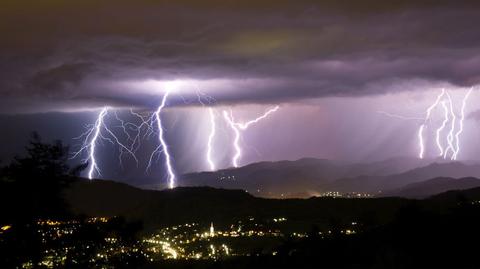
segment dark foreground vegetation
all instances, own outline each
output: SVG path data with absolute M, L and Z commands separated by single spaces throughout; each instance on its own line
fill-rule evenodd
M 49 267 L 45 265 L 37 265 L 44 256 L 49 255 L 45 251 L 55 245 L 71 249 L 72 253 L 66 256 L 65 268 L 85 268 L 99 266 L 89 263 L 90 259 L 97 254 L 95 250 L 105 244 L 104 239 L 108 236 L 114 236 L 124 243 L 133 244 L 136 240 L 136 235 L 142 228 L 141 223 L 135 222 L 126 222 L 122 217 L 114 218 L 107 223 L 88 220 L 85 215 L 73 215 L 62 192 L 76 181 L 80 172 L 87 167 L 87 163 L 71 168 L 67 164 L 68 156 L 68 147 L 64 146 L 61 141 L 57 141 L 52 144 L 43 143 L 38 134 L 34 133 L 30 142 L 26 149 L 26 157 L 16 157 L 14 161 L 0 170 L 0 268 L 16 268 L 28 261 L 27 267 L 38 268 Z M 74 233 L 62 233 L 57 229 L 53 230 L 61 240 L 46 240 L 48 232 L 53 232 L 43 228 L 52 219 L 67 223 L 74 222 L 78 228 Z M 134 259 L 136 255 L 124 255 L 118 260 L 112 260 L 109 265 L 113 268 L 117 265 L 125 265 L 125 261 L 131 261 L 130 264 L 136 264 L 144 259 Z M 85 249 L 85 246 L 95 246 L 91 248 Z
M 188 188 L 165 192 L 144 191 L 119 184 L 105 182 L 85 185 L 77 176 L 85 168 L 85 164 L 72 168 L 67 165 L 68 149 L 62 143 L 44 144 L 38 136 L 34 136 L 28 147 L 26 156 L 17 158 L 10 164 L 2 168 L 0 178 L 0 268 L 17 268 L 23 265 L 28 268 L 46 268 L 55 266 L 44 261 L 49 249 L 66 249 L 61 267 L 68 268 L 476 268 L 480 267 L 476 246 L 480 240 L 480 189 L 447 192 L 424 200 L 413 200 L 389 198 L 369 199 L 341 199 L 321 198 L 302 200 L 273 200 L 256 198 L 241 192 L 218 190 L 203 188 Z M 280 215 L 287 217 L 286 231 L 298 229 L 306 232 L 301 238 L 284 235 L 272 252 L 266 252 L 261 249 L 252 249 L 248 256 L 219 257 L 214 259 L 164 260 L 151 261 L 145 253 L 145 246 L 140 239 L 142 234 L 154 229 L 188 221 L 230 223 L 237 218 L 268 219 Z M 354 233 L 346 233 L 347 224 L 357 221 Z M 63 226 L 47 221 L 52 220 L 69 224 Z M 108 219 L 96 218 L 101 216 L 108 216 Z M 49 237 L 48 232 L 56 233 Z M 128 201 L 123 204 L 120 199 Z

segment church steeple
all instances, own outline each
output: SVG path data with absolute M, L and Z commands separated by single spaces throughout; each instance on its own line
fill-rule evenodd
M 211 222 L 210 231 L 210 236 L 213 237 L 215 233 L 214 229 L 213 222 Z

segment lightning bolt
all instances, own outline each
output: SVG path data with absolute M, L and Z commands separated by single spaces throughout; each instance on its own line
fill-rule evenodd
M 457 158 L 457 156 L 460 150 L 460 138 L 459 140 L 460 135 L 463 131 L 464 126 L 463 124 L 465 117 L 465 109 L 467 101 L 473 89 L 474 88 L 470 88 L 466 94 L 462 101 L 461 114 L 459 122 L 460 122 L 460 126 L 459 129 L 455 135 L 456 145 L 456 149 L 452 157 L 452 160 L 456 160 Z
M 423 159 L 424 151 L 425 150 L 424 145 L 423 133 L 425 126 L 423 123 L 419 128 L 418 134 L 419 144 L 419 150 L 420 148 L 419 157 L 421 159 Z
M 208 137 L 207 144 L 206 161 L 211 171 L 215 171 L 216 167 L 215 163 L 212 156 L 213 152 L 213 142 L 216 134 L 216 130 L 215 113 L 212 107 L 209 107 L 208 110 L 210 121 L 210 133 Z M 204 98 L 209 104 L 215 103 L 216 99 L 202 92 L 197 89 L 196 93 L 198 102 L 199 103 L 203 106 L 207 105 L 203 101 Z
M 241 156 L 242 152 L 241 148 L 239 144 L 240 136 L 240 132 L 238 128 L 237 129 L 237 124 L 235 123 L 233 118 L 232 111 L 230 111 L 230 115 L 227 111 L 223 111 L 223 114 L 224 118 L 232 129 L 234 131 L 235 137 L 233 141 L 233 145 L 235 150 L 235 154 L 232 159 L 232 164 L 235 168 L 238 167 L 238 161 Z
M 152 116 L 153 119 L 149 122 L 153 123 L 155 121 L 157 125 L 158 133 L 159 146 L 153 151 L 151 155 L 148 163 L 147 170 L 151 167 L 153 159 L 156 155 L 162 152 L 164 153 L 165 161 L 165 165 L 167 169 L 168 177 L 168 185 L 170 189 L 174 188 L 175 184 L 176 176 L 172 166 L 171 156 L 169 150 L 169 148 L 165 140 L 163 127 L 161 119 L 161 115 L 162 111 L 166 105 L 167 99 L 170 93 L 170 90 L 167 90 L 163 97 L 160 105 L 156 111 Z
M 278 105 L 268 110 L 262 115 L 252 120 L 245 123 L 240 123 L 236 124 L 238 125 L 240 129 L 245 130 L 251 125 L 257 123 L 262 120 L 266 118 L 271 114 L 275 112 L 279 109 L 279 107 Z
M 442 92 L 437 97 L 434 103 L 428 108 L 424 122 L 420 127 L 418 133 L 419 144 L 420 150 L 419 157 L 423 158 L 425 148 L 423 134 L 429 120 L 432 111 L 438 104 L 442 98 L 447 99 L 441 102 L 441 104 L 444 110 L 444 118 L 440 127 L 436 131 L 436 143 L 440 154 L 445 160 L 451 151 L 450 160 L 456 160 L 460 149 L 460 136 L 464 129 L 465 109 L 468 99 L 473 89 L 473 87 L 468 90 L 463 99 L 459 119 L 459 127 L 456 132 L 457 117 L 454 108 L 453 101 L 449 93 L 442 89 Z M 441 140 L 441 133 L 446 128 L 448 123 L 450 123 L 450 127 L 446 138 L 447 146 L 444 150 Z
M 441 104 L 444 110 L 444 119 L 441 126 L 437 129 L 436 134 L 436 140 L 437 146 L 439 149 L 439 156 L 443 156 L 444 152 L 444 150 L 440 140 L 440 136 L 442 131 L 446 126 L 446 125 L 449 120 L 449 115 L 448 117 L 449 111 L 445 101 L 442 101 Z
M 241 131 L 247 130 L 250 126 L 257 123 L 266 118 L 271 114 L 275 112 L 279 109 L 278 105 L 268 110 L 262 115 L 254 119 L 244 123 L 237 123 L 234 119 L 232 110 L 230 110 L 230 113 L 224 110 L 223 113 L 224 118 L 228 124 L 234 132 L 235 136 L 233 142 L 233 146 L 235 150 L 235 153 L 232 159 L 232 164 L 234 167 L 238 167 L 238 162 L 242 154 L 242 150 L 239 143 L 240 141 Z
M 95 122 L 88 130 L 75 139 L 79 139 L 84 138 L 81 148 L 73 154 L 72 158 L 75 158 L 81 154 L 81 153 L 86 151 L 88 156 L 84 161 L 90 163 L 87 176 L 90 180 L 94 178 L 96 172 L 97 175 L 101 175 L 101 174 L 96 157 L 96 148 L 101 140 L 107 141 L 114 145 L 117 144 L 119 147 L 120 152 L 119 159 L 120 165 L 122 162 L 122 157 L 124 152 L 129 153 L 138 165 L 138 160 L 132 150 L 120 141 L 118 137 L 109 129 L 105 123 L 105 118 L 107 115 L 110 107 L 104 107 L 99 113 Z M 125 126 L 123 121 L 122 121 L 116 116 L 117 119 L 121 121 L 122 126 Z
M 135 133 L 135 134 L 132 139 L 131 137 L 132 143 L 132 149 L 135 153 L 140 148 L 141 144 L 141 140 L 146 138 L 155 133 L 152 122 L 153 118 L 152 117 L 148 118 L 144 116 L 139 113 L 135 112 L 131 109 L 130 110 L 130 115 L 131 115 L 136 118 L 140 121 L 140 124 L 127 123 L 130 127 Z M 142 136 L 143 130 L 146 130 L 144 134 Z
M 426 115 L 424 122 L 419 128 L 418 134 L 419 142 L 419 153 L 418 157 L 421 159 L 425 158 L 424 157 L 425 149 L 423 133 L 428 122 L 430 118 L 431 112 L 439 103 L 441 99 L 445 93 L 445 89 L 442 89 L 441 93 L 438 95 L 435 101 L 431 106 L 427 108 Z
M 377 113 L 382 114 L 389 117 L 394 118 L 405 120 L 424 120 L 424 118 L 418 117 L 412 117 L 400 115 L 391 113 L 384 111 L 376 111 Z
M 100 136 L 101 126 L 103 126 L 103 124 L 104 118 L 107 113 L 108 109 L 106 106 L 105 108 L 103 108 L 98 116 L 97 120 L 96 120 L 94 129 L 95 131 L 91 141 L 89 144 L 89 158 L 91 162 L 91 164 L 88 173 L 88 178 L 92 180 L 94 171 L 97 171 L 99 175 L 100 174 L 95 155 L 96 144 L 99 136 Z
M 213 109 L 213 108 L 210 107 L 209 109 L 210 123 L 210 133 L 208 137 L 207 150 L 207 156 L 206 156 L 208 164 L 209 164 L 210 170 L 214 171 L 216 169 L 215 164 L 212 157 L 212 148 L 213 140 L 215 136 L 216 131 L 215 116 Z
M 443 156 L 445 160 L 447 156 L 449 151 L 451 150 L 453 153 L 454 155 L 455 149 L 453 143 L 453 138 L 454 134 L 453 133 L 455 129 L 456 118 L 453 107 L 453 102 L 449 94 L 447 93 L 446 95 L 449 103 L 449 107 L 451 116 L 451 127 L 449 132 L 447 138 L 448 147 L 445 150 L 445 151 Z M 453 159 L 453 154 L 452 157 Z

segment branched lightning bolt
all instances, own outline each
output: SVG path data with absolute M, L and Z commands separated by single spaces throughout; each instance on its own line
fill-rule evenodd
M 96 160 L 95 156 L 95 152 L 97 140 L 100 135 L 100 130 L 103 125 L 103 121 L 106 114 L 107 114 L 108 108 L 104 107 L 102 110 L 98 116 L 98 117 L 95 123 L 94 129 L 95 131 L 90 143 L 89 144 L 89 158 L 91 162 L 90 167 L 88 173 L 88 178 L 91 179 L 93 178 L 93 172 L 96 171 L 100 174 L 98 166 Z
M 239 144 L 240 140 L 240 130 L 244 131 L 244 130 L 248 129 L 251 125 L 257 123 L 262 120 L 266 118 L 271 114 L 275 112 L 279 109 L 278 105 L 268 110 L 262 115 L 254 119 L 244 123 L 239 123 L 235 122 L 232 111 L 230 109 L 230 113 L 224 110 L 223 113 L 224 118 L 234 132 L 235 136 L 233 142 L 233 146 L 235 150 L 235 153 L 232 159 L 232 164 L 234 167 L 238 167 L 238 162 L 242 154 L 242 150 Z
M 153 159 L 159 153 L 163 152 L 165 157 L 165 165 L 167 169 L 168 177 L 168 184 L 169 188 L 173 188 L 175 186 L 175 182 L 176 176 L 173 169 L 172 164 L 171 157 L 168 146 L 165 140 L 163 127 L 161 119 L 161 114 L 163 109 L 166 105 L 166 102 L 169 95 L 170 91 L 166 91 L 163 97 L 162 101 L 160 105 L 156 111 L 151 117 L 155 119 L 150 120 L 151 123 L 156 122 L 158 131 L 158 139 L 160 144 L 151 154 L 147 168 L 147 171 L 151 167 Z
M 440 154 L 445 160 L 451 151 L 450 160 L 456 160 L 460 149 L 460 136 L 464 128 L 465 110 L 466 104 L 473 88 L 470 88 L 464 97 L 462 101 L 460 116 L 458 120 L 459 124 L 459 128 L 456 132 L 457 117 L 454 108 L 453 101 L 449 93 L 444 90 L 437 97 L 435 101 L 427 110 L 426 117 L 423 124 L 419 127 L 418 136 L 420 147 L 419 157 L 423 159 L 424 151 L 424 142 L 423 133 L 426 127 L 433 109 L 438 105 L 439 101 L 443 98 L 446 99 L 440 103 L 444 110 L 444 118 L 440 127 L 436 131 L 436 143 Z M 447 146 L 444 150 L 441 140 L 441 134 L 448 124 L 450 122 L 450 127 L 446 138 Z
M 101 140 L 107 141 L 113 144 L 118 144 L 120 152 L 119 159 L 120 165 L 122 161 L 122 156 L 124 152 L 126 152 L 131 155 L 138 165 L 138 160 L 135 155 L 131 148 L 122 143 L 116 135 L 109 129 L 105 123 L 105 117 L 107 116 L 109 109 L 108 107 L 104 107 L 98 115 L 96 120 L 94 124 L 90 126 L 87 131 L 75 139 L 84 138 L 81 148 L 73 154 L 72 158 L 74 158 L 81 154 L 82 152 L 86 151 L 88 156 L 84 161 L 90 162 L 88 173 L 88 178 L 92 180 L 95 174 L 100 175 L 100 171 L 96 157 L 96 148 L 98 144 Z M 125 124 L 116 115 L 116 117 L 121 123 L 123 127 L 121 128 L 125 128 Z M 127 134 L 128 137 L 128 131 Z
M 131 109 L 130 110 L 130 114 L 134 117 L 140 120 L 140 124 L 136 125 L 131 123 L 128 123 L 130 127 L 134 132 L 134 135 L 132 139 L 131 137 L 132 143 L 132 149 L 135 153 L 140 148 L 141 144 L 141 139 L 145 139 L 144 138 L 149 136 L 154 133 L 155 133 L 155 131 L 152 127 L 151 121 L 149 117 L 147 120 L 147 117 L 135 112 Z M 143 136 L 142 137 L 143 130 L 146 130 Z
M 243 130 L 245 130 L 251 125 L 257 123 L 262 120 L 266 118 L 271 114 L 275 112 L 279 109 L 279 107 L 278 105 L 268 110 L 262 115 L 252 120 L 245 123 L 237 123 L 238 127 Z
M 442 89 L 441 93 L 438 95 L 434 103 L 429 107 L 428 108 L 426 112 L 426 116 L 424 120 L 424 122 L 419 128 L 418 134 L 419 142 L 419 158 L 422 159 L 424 158 L 425 147 L 424 142 L 423 133 L 428 122 L 430 118 L 431 112 L 438 104 L 441 99 L 445 93 L 445 89 Z
M 437 129 L 436 134 L 436 140 L 437 146 L 439 149 L 439 156 L 443 156 L 444 152 L 444 150 L 440 140 L 441 133 L 444 128 L 445 128 L 447 123 L 449 120 L 449 115 L 448 117 L 449 111 L 445 101 L 442 101 L 441 104 L 444 110 L 444 119 L 441 126 Z
M 213 108 L 210 107 L 209 110 L 210 122 L 210 126 L 211 130 L 208 138 L 207 149 L 207 161 L 209 165 L 210 169 L 210 170 L 214 171 L 216 169 L 215 164 L 212 157 L 212 148 L 213 140 L 215 136 L 216 131 L 215 116 L 213 109 Z
M 454 133 L 453 135 L 455 128 L 456 118 L 453 107 L 453 102 L 449 94 L 448 93 L 446 94 L 449 104 L 449 106 L 451 118 L 451 127 L 449 132 L 447 138 L 448 147 L 445 149 L 444 156 L 443 154 L 444 159 L 447 157 L 448 153 L 451 150 L 453 152 L 452 156 L 454 155 L 455 149 L 453 143 Z
M 234 131 L 235 137 L 233 141 L 233 145 L 235 150 L 235 154 L 232 159 L 232 164 L 234 167 L 238 167 L 238 161 L 241 156 L 242 152 L 241 148 L 239 144 L 240 136 L 240 132 L 238 128 L 237 129 L 237 124 L 235 123 L 232 115 L 232 111 L 230 111 L 230 115 L 227 111 L 223 111 L 223 114 L 224 118 L 232 129 Z
M 213 159 L 213 144 L 214 138 L 216 134 L 216 130 L 215 113 L 212 107 L 209 107 L 208 110 L 210 121 L 210 132 L 208 137 L 207 144 L 206 161 L 208 165 L 210 170 L 213 171 L 217 168 Z M 199 103 L 203 106 L 205 106 L 205 102 L 202 100 L 205 99 L 208 104 L 213 104 L 216 100 L 212 97 L 198 90 L 196 91 L 197 97 L 198 103 Z
M 470 88 L 465 96 L 462 101 L 461 113 L 460 120 L 460 125 L 459 129 L 455 135 L 456 144 L 456 148 L 454 153 L 452 157 L 452 160 L 456 160 L 457 158 L 457 156 L 460 150 L 460 141 L 459 139 L 460 135 L 463 131 L 464 126 L 463 124 L 465 117 L 465 111 L 466 103 L 473 89 L 474 88 Z

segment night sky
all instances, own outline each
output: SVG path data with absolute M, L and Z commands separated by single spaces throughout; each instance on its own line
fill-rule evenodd
M 480 81 L 480 1 L 398 1 L 370 0 L 364 1 L 304 0 L 222 1 L 218 0 L 136 1 L 40 1 L 4 0 L 0 7 L 0 123 L 2 127 L 0 157 L 5 164 L 16 154 L 21 154 L 31 131 L 38 131 L 44 140 L 61 139 L 75 150 L 81 142 L 73 138 L 84 132 L 87 125 L 94 123 L 101 108 L 108 105 L 124 120 L 132 119 L 128 109 L 147 115 L 155 111 L 165 93 L 166 85 L 177 84 L 162 114 L 165 132 L 177 173 L 209 170 L 205 157 L 210 125 L 208 106 L 214 107 L 218 128 L 214 144 L 214 157 L 219 168 L 230 167 L 233 134 L 221 115 L 222 111 L 232 109 L 236 120 L 246 121 L 277 105 L 281 108 L 266 119 L 242 133 L 241 143 L 243 150 L 240 165 L 266 160 L 279 160 L 312 157 L 359 162 L 366 162 L 401 156 L 417 157 L 418 153 L 417 132 L 429 107 L 443 88 L 451 95 L 455 113 L 459 117 L 462 99 L 472 86 L 473 90 L 467 104 L 459 160 L 479 160 L 480 88 L 476 88 Z M 153 135 L 144 139 L 138 153 L 139 167 L 126 155 L 123 170 L 118 163 L 118 149 L 107 142 L 99 145 L 98 156 L 103 178 L 112 178 L 136 184 L 154 184 L 163 180 L 165 174 L 161 156 L 149 173 L 145 173 L 146 161 L 158 142 Z M 433 131 L 425 132 L 427 158 L 437 157 Z M 443 112 L 440 106 L 433 110 L 432 125 L 441 124 Z M 120 136 L 120 129 L 112 113 L 105 121 Z M 210 97 L 204 105 L 198 103 L 198 95 Z

